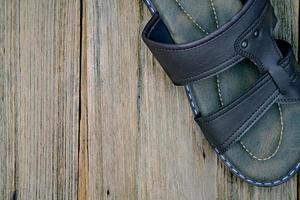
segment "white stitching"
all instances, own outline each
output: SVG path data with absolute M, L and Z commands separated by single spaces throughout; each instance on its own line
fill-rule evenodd
M 290 172 L 289 175 L 292 176 L 295 172 L 295 170 L 294 170 Z
M 273 182 L 274 183 L 266 182 L 267 183 L 262 182 L 254 181 L 248 178 L 247 178 L 242 174 L 235 168 L 231 165 L 229 161 L 227 161 L 225 157 L 222 155 L 221 155 L 219 150 L 215 148 L 216 149 L 214 149 L 217 154 L 226 165 L 232 170 L 237 171 L 236 175 L 240 177 L 242 179 L 246 181 L 250 182 L 255 185 L 260 186 L 273 186 L 278 185 L 284 182 L 291 177 L 291 174 L 295 173 L 298 169 L 300 166 L 300 161 L 297 165 L 289 174 L 281 179 L 278 180 Z M 190 96 L 189 100 L 193 103 L 192 105 L 194 105 L 191 93 L 188 86 L 185 87 L 190 94 L 189 96 Z M 150 0 L 145 0 L 148 1 Z M 151 5 L 150 8 L 151 10 Z
M 207 35 L 210 34 L 198 23 L 197 23 L 195 19 L 190 15 L 179 1 L 180 0 L 174 0 L 177 4 L 179 7 L 191 21 L 195 26 L 196 26 L 203 32 Z
M 148 7 L 153 15 L 155 12 L 156 12 L 149 0 L 145 0 L 143 1 L 147 4 L 145 5 L 148 5 Z
M 283 122 L 282 111 L 280 106 L 278 103 L 278 107 L 280 114 L 280 121 L 281 127 L 280 138 L 277 146 L 274 152 L 269 156 L 265 158 L 260 158 L 253 154 L 244 144 L 241 140 L 239 141 L 244 150 L 253 158 L 259 161 L 266 161 L 272 159 L 277 154 L 282 143 L 283 134 L 284 130 L 283 129 L 284 125 Z M 217 85 L 219 97 L 220 102 L 223 107 L 223 102 L 221 93 L 220 84 L 219 76 L 217 74 Z M 214 0 L 209 0 L 211 1 L 211 5 L 213 9 L 215 18 L 215 21 L 218 28 L 218 20 L 215 7 L 213 1 Z M 274 46 L 274 43 L 273 44 Z M 278 49 L 277 50 L 278 52 Z
M 213 12 L 215 20 L 217 30 L 219 27 L 219 23 L 216 10 L 213 0 L 210 0 Z
M 216 112 L 208 116 L 204 119 L 204 123 L 210 123 L 225 115 L 229 108 L 230 109 L 236 109 L 240 104 L 242 100 L 241 99 L 245 98 L 253 94 L 258 92 L 262 89 L 264 85 L 268 84 L 273 80 L 268 76 L 264 76 L 259 80 L 255 83 L 257 84 L 247 90 L 242 97 L 240 97 L 224 108 L 223 108 Z
M 239 177 L 247 182 L 257 186 L 273 186 L 278 185 L 284 182 L 293 176 L 299 168 L 300 166 L 300 162 L 298 163 L 296 167 L 289 172 L 288 175 L 287 175 L 282 178 L 272 182 L 262 182 L 256 181 L 247 177 L 246 177 L 242 174 L 231 164 L 230 163 L 224 156 L 225 155 L 220 154 L 218 149 L 214 148 L 216 149 L 214 149 L 218 156 L 224 162 L 227 167 Z
M 244 133 L 242 132 L 249 129 L 252 125 L 256 123 L 259 118 L 261 114 L 268 110 L 268 105 L 273 104 L 278 98 L 280 94 L 277 94 L 275 93 L 269 97 L 266 102 L 269 102 L 269 104 L 265 105 L 261 105 L 261 106 L 263 109 L 257 113 L 253 113 L 251 116 L 251 117 L 257 115 L 246 127 L 242 127 L 245 123 L 246 125 L 246 121 L 226 140 L 222 145 L 222 147 L 225 147 L 225 150 L 229 147 L 238 140 L 236 139 L 238 138 Z M 236 135 L 240 130 L 240 132 L 237 137 Z M 232 140 L 233 137 L 235 137 L 237 138 Z M 230 141 L 231 140 L 233 141 Z
M 284 126 L 282 110 L 280 104 L 277 104 L 278 106 L 279 111 L 280 115 L 280 121 L 281 127 L 280 136 L 277 147 L 276 147 L 275 151 L 271 154 L 270 155 L 270 156 L 264 158 L 260 158 L 253 154 L 245 145 L 241 140 L 240 143 L 244 150 L 253 158 L 259 161 L 266 161 L 271 159 L 276 156 L 279 150 L 282 143 L 283 136 L 284 130 Z
M 278 180 L 273 183 L 276 184 L 280 183 L 280 180 Z
M 202 31 L 207 34 L 209 34 L 204 28 L 199 25 L 196 21 L 186 10 L 181 3 L 177 0 L 175 0 L 175 1 L 180 8 L 192 22 L 195 25 Z M 217 75 L 217 87 L 219 99 L 221 106 L 224 106 L 224 102 L 223 101 L 221 92 L 220 85 L 219 75 Z M 219 28 L 219 24 L 217 15 L 215 7 L 213 0 L 210 0 L 212 8 L 215 21 L 217 30 Z M 192 108 L 197 115 L 197 112 L 195 108 L 195 103 L 194 105 L 193 99 L 190 92 L 189 87 L 187 87 L 188 95 L 191 101 Z
M 175 48 L 163 47 L 165 48 L 156 47 L 152 47 L 156 49 L 156 50 L 165 51 L 187 51 L 196 48 L 201 47 L 201 46 L 206 44 L 217 39 L 222 36 L 229 31 L 234 27 L 236 26 L 236 24 L 240 23 L 240 22 L 244 16 L 251 12 L 257 0 L 253 0 L 250 5 L 240 16 L 240 18 L 239 18 L 231 24 L 228 28 L 217 34 L 212 38 L 211 38 L 204 42 L 204 41 L 199 44 L 197 44 L 191 47 L 187 47 L 183 48 L 183 47 L 173 49 Z
M 281 180 L 287 180 L 289 177 L 290 176 L 286 176 Z
M 185 86 L 187 93 L 188 98 L 191 105 L 193 111 L 196 116 L 198 113 L 197 108 L 196 110 L 195 104 L 193 100 L 191 92 L 189 86 L 187 86 L 189 85 Z
M 246 179 L 244 178 L 246 177 L 241 174 L 238 175 L 243 179 Z
M 219 74 L 216 75 L 217 85 L 218 95 L 220 103 L 223 108 L 224 104 L 221 92 L 220 85 L 220 79 Z M 217 14 L 213 0 L 210 0 L 214 16 L 216 26 L 217 30 L 219 27 L 219 23 L 218 19 Z
M 220 78 L 218 74 L 216 77 L 217 85 L 218 95 L 220 103 L 223 108 L 224 104 L 221 92 L 220 85 Z

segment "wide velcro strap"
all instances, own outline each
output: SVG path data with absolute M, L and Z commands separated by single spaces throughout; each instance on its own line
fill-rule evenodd
M 265 17 L 260 15 L 269 4 L 269 0 L 248 0 L 240 12 L 236 15 L 227 23 L 217 30 L 206 37 L 194 42 L 183 44 L 174 44 L 172 38 L 158 13 L 155 14 L 146 26 L 142 35 L 144 41 L 166 72 L 175 85 L 185 85 L 193 81 L 209 77 L 227 69 L 233 66 L 245 58 L 245 57 L 237 52 L 234 45 L 236 41 L 244 31 L 254 23 L 259 17 Z M 268 14 L 273 18 L 273 13 Z

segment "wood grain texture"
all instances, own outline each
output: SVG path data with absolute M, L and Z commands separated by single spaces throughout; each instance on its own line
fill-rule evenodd
M 88 106 L 88 116 L 89 184 L 89 194 L 92 199 L 136 199 L 138 191 L 137 181 L 138 177 L 139 138 L 139 116 L 138 99 L 140 82 L 139 79 L 139 61 L 140 39 L 139 35 L 140 23 L 139 7 L 136 1 L 127 1 L 112 0 L 108 1 L 87 1 L 87 18 L 88 22 L 87 25 L 88 51 L 87 56 Z
M 189 199 L 297 199 L 299 178 L 295 178 L 282 186 L 268 189 L 253 187 L 232 176 L 218 159 L 195 124 L 183 88 L 173 86 L 155 59 L 140 39 L 141 32 L 150 15 L 141 0 L 112 0 L 108 1 L 98 0 L 0 0 L 0 199 L 118 199 L 150 199 Z M 293 43 L 295 52 L 299 52 L 299 0 L 272 0 L 279 22 L 276 35 Z
M 19 1 L 15 0 L 0 0 L 0 117 L 0 199 L 76 199 L 78 182 L 78 144 L 79 122 L 79 90 L 80 26 L 80 1 L 32 0 Z
M 299 0 L 271 0 L 273 5 L 275 9 L 275 13 L 278 19 L 278 24 L 276 28 L 276 34 L 278 38 L 283 39 L 290 42 L 293 46 L 295 54 L 295 55 L 299 55 L 299 39 L 300 33 L 299 22 L 300 16 L 299 18 L 300 5 Z
M 88 170 L 89 178 L 89 191 L 92 199 L 297 199 L 297 178 L 281 186 L 270 189 L 257 188 L 249 185 L 232 176 L 216 157 L 197 127 L 194 122 L 183 88 L 178 88 L 173 86 L 159 65 L 139 38 L 142 28 L 151 16 L 140 1 L 106 1 L 92 0 L 87 2 L 87 21 L 88 49 L 87 53 L 88 99 L 88 132 L 89 166 Z M 299 38 L 298 34 L 299 4 L 298 0 L 273 0 L 280 23 L 278 27 L 276 35 L 293 43 L 295 52 L 297 52 Z

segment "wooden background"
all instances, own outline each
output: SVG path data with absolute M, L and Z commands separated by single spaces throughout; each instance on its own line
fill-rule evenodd
M 116 199 L 120 200 L 147 199 L 151 200 L 170 199 L 297 199 L 300 179 L 296 177 L 284 185 L 269 189 L 257 188 L 244 183 L 232 176 L 218 160 L 195 124 L 183 88 L 174 87 L 140 39 L 141 31 L 150 15 L 140 0 L 0 0 L 0 199 Z M 278 35 L 293 43 L 296 53 L 299 42 L 299 0 L 272 0 L 280 20 Z

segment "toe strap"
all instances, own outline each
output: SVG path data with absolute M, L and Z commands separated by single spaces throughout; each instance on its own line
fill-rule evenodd
M 293 57 L 292 49 L 286 47 L 287 49 L 286 57 L 279 62 L 280 67 L 287 75 L 289 80 L 289 84 L 285 93 L 282 93 L 276 82 L 270 73 L 266 73 L 250 88 L 241 96 L 230 104 L 223 107 L 218 111 L 202 117 L 201 114 L 195 117 L 195 121 L 199 124 L 204 134 L 210 143 L 221 152 L 225 152 L 227 150 L 245 134 L 275 103 L 286 104 L 296 103 L 300 102 L 300 79 L 294 69 L 298 67 L 294 55 Z M 286 50 L 282 50 L 283 53 Z
M 221 152 L 225 151 L 238 140 L 259 120 L 280 97 L 280 93 L 276 85 L 272 79 L 269 75 L 265 75 L 251 88 L 240 97 L 230 104 L 224 107 L 216 113 L 213 113 L 208 116 L 197 116 L 195 119 L 200 126 L 204 134 L 210 143 Z

